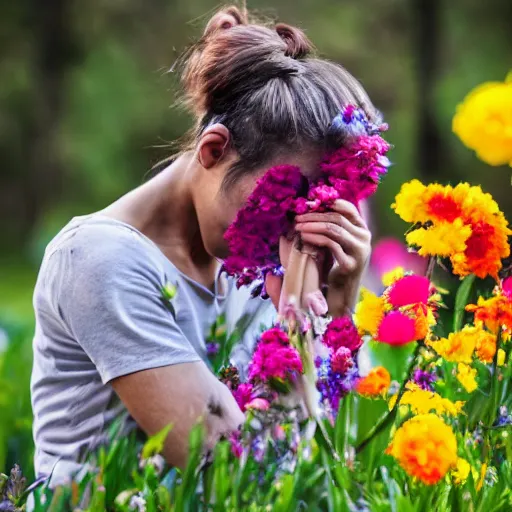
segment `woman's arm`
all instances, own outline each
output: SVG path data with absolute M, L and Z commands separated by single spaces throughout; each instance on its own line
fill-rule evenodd
M 169 463 L 181 468 L 186 466 L 188 451 L 188 442 L 190 431 L 199 421 L 203 421 L 206 429 L 206 448 L 212 448 L 222 435 L 227 435 L 237 429 L 244 422 L 244 416 L 228 388 L 216 379 L 203 362 L 193 362 L 145 370 L 117 378 L 111 384 L 139 426 L 149 435 L 154 435 L 168 425 L 172 425 L 164 447 L 164 456 Z

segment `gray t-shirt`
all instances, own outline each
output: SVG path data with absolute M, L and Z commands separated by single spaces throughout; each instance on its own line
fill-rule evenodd
M 34 362 L 31 385 L 34 420 L 33 428 L 36 447 L 35 466 L 38 477 L 50 474 L 58 481 L 78 469 L 86 454 L 103 437 L 112 420 L 128 415 L 109 382 L 116 377 L 151 368 L 206 359 L 205 336 L 218 315 L 225 313 L 228 332 L 238 329 L 244 335 L 231 354 L 233 362 L 242 369 L 247 365 L 257 334 L 263 325 L 270 326 L 274 319 L 275 310 L 270 302 L 251 298 L 248 289 L 237 290 L 232 280 L 219 275 L 215 290 L 224 278 L 224 294 L 213 292 L 184 275 L 170 262 L 153 242 L 131 226 L 98 214 L 73 219 L 47 247 L 34 292 L 36 327 L 34 342 Z M 162 299 L 160 290 L 167 282 L 177 286 L 177 295 L 166 305 Z

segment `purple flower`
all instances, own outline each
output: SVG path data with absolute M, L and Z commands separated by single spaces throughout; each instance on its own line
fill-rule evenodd
M 215 342 L 211 342 L 206 344 L 206 349 L 208 358 L 209 357 L 213 357 L 217 355 L 220 349 L 220 344 Z
M 414 372 L 413 376 L 413 380 L 418 386 L 424 390 L 433 391 L 433 384 L 437 378 L 435 374 L 422 370 L 418 368 Z

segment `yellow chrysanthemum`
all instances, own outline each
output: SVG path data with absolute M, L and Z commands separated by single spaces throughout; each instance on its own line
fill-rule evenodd
M 433 485 L 445 476 L 448 471 L 457 466 L 457 445 L 455 436 L 451 428 L 447 425 L 437 416 L 433 414 L 426 414 L 413 417 L 404 423 L 396 432 L 393 439 L 386 452 L 394 457 L 408 474 L 428 485 Z
M 363 289 L 361 295 L 361 299 L 356 306 L 354 320 L 360 334 L 369 334 L 373 337 L 375 337 L 380 323 L 384 315 L 386 306 L 384 298 L 379 297 L 372 292 L 366 289 Z
M 438 341 L 433 342 L 429 342 L 429 345 L 442 357 L 448 361 L 455 362 L 471 363 L 473 354 L 479 337 L 482 333 L 482 328 L 479 326 L 466 326 L 459 332 L 449 334 L 448 338 L 442 338 Z
M 399 266 L 385 273 L 382 277 L 382 282 L 384 286 L 388 287 L 401 278 L 405 275 L 405 271 L 404 268 Z
M 394 202 L 391 206 L 395 211 L 405 222 L 414 223 L 419 222 L 423 223 L 429 220 L 424 199 L 424 195 L 427 189 L 425 185 L 418 180 L 415 179 L 403 184 L 400 191 L 397 195 Z
M 406 386 L 406 390 L 403 395 L 400 401 L 400 405 L 406 405 L 410 406 L 411 410 L 414 414 L 426 414 L 431 412 L 435 412 L 440 415 L 445 414 L 455 416 L 460 414 L 464 405 L 463 401 L 452 402 L 448 399 L 441 397 L 438 393 L 420 388 L 416 383 L 408 382 Z
M 497 361 L 497 365 L 499 366 L 503 366 L 505 363 L 506 352 L 502 349 L 499 349 L 498 352 Z
M 508 164 L 512 166 L 512 72 L 505 82 L 487 82 L 477 87 L 467 95 L 462 104 L 458 106 L 452 124 L 453 131 L 467 147 L 475 151 L 478 157 L 489 165 L 495 166 Z
M 471 393 L 478 388 L 476 380 L 477 370 L 464 363 L 459 363 L 457 367 L 457 373 L 456 377 L 468 393 Z
M 471 470 L 471 465 L 464 459 L 459 457 L 457 460 L 456 467 L 452 470 L 451 474 L 453 478 L 453 480 L 456 485 L 460 485 L 464 483 L 467 479 Z
M 466 247 L 466 242 L 469 238 L 471 234 L 471 228 L 463 223 L 459 217 L 452 222 L 441 222 L 429 228 L 420 228 L 410 232 L 406 236 L 407 243 L 418 247 L 418 253 L 422 256 L 435 256 L 448 257 L 454 254 L 463 252 Z

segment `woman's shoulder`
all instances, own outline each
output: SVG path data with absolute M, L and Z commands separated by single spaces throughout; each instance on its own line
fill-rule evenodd
M 159 274 L 163 272 L 165 264 L 165 259 L 155 244 L 134 228 L 127 224 L 101 215 L 94 214 L 88 216 L 76 217 L 69 222 L 56 236 L 46 248 L 42 269 L 52 260 L 60 262 L 61 271 L 67 267 L 74 272 L 80 274 L 106 274 L 113 271 L 121 275 L 131 270 L 138 273 L 151 271 Z

